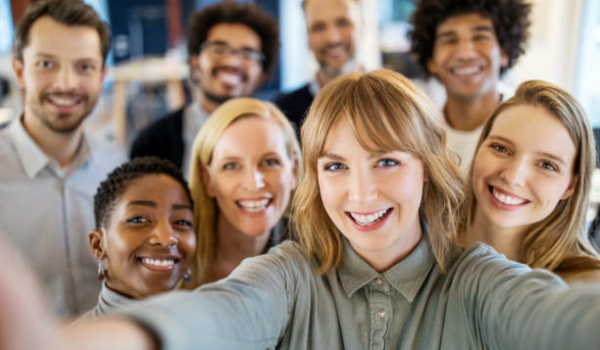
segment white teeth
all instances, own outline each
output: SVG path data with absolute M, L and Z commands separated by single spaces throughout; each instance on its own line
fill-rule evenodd
M 469 75 L 478 73 L 480 71 L 480 67 L 476 66 L 473 66 L 471 67 L 455 68 L 452 70 L 455 75 Z
M 222 72 L 219 75 L 220 79 L 227 83 L 231 85 L 235 85 L 241 83 L 241 78 L 239 74 L 234 74 Z
M 65 98 L 56 97 L 52 97 L 49 99 L 53 102 L 52 103 L 63 106 L 69 106 L 74 105 L 78 103 L 79 99 Z
M 238 201 L 238 204 L 245 210 L 251 212 L 256 212 L 260 211 L 264 209 L 269 205 L 270 199 L 261 199 L 259 200 L 242 200 Z
M 173 260 L 167 259 L 163 260 L 161 259 L 157 259 L 143 258 L 142 261 L 146 264 L 161 267 L 171 266 L 174 265 L 175 261 Z
M 388 208 L 372 214 L 366 215 L 357 214 L 352 212 L 349 212 L 352 217 L 359 225 L 364 226 L 370 225 L 374 223 L 375 221 L 386 215 L 390 208 Z
M 522 204 L 526 201 L 525 200 L 510 196 L 497 192 L 495 188 L 493 188 L 492 193 L 495 198 L 499 201 L 505 204 L 510 205 L 518 205 Z

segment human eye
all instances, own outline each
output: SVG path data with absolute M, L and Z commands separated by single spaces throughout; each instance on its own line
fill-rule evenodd
M 343 28 L 348 27 L 352 25 L 351 21 L 347 18 L 341 18 L 336 21 L 337 26 L 341 28 Z
M 210 46 L 210 50 L 215 54 L 219 55 L 223 55 L 227 53 L 229 49 L 229 47 L 225 44 L 221 44 L 217 43 Z
M 279 166 L 281 163 L 279 159 L 275 158 L 268 158 L 264 160 L 263 164 L 270 167 Z
M 244 60 L 249 61 L 262 61 L 263 59 L 263 54 L 257 50 L 246 48 L 240 50 L 241 56 Z
M 96 66 L 94 64 L 90 63 L 82 63 L 79 67 L 80 71 L 85 72 L 91 72 L 95 70 L 96 68 Z
M 325 163 L 324 169 L 325 171 L 330 172 L 338 172 L 347 168 L 343 163 L 337 162 L 330 162 L 326 164 Z
M 313 24 L 310 28 L 311 32 L 321 32 L 325 30 L 325 24 L 321 22 L 320 22 Z
M 224 163 L 221 168 L 223 169 L 221 170 L 234 170 L 238 168 L 238 164 L 234 162 L 226 162 L 228 163 Z
M 490 148 L 499 153 L 508 153 L 508 149 L 504 146 L 498 143 L 491 143 L 489 146 Z
M 186 219 L 179 219 L 181 220 L 176 220 L 174 223 L 175 225 L 187 228 L 191 228 L 193 225 L 191 221 Z
M 51 69 L 53 66 L 54 68 L 54 63 L 52 61 L 46 60 L 42 60 L 38 62 L 37 61 L 37 66 L 42 69 Z
M 388 158 L 382 158 L 377 161 L 377 167 L 392 167 L 400 165 L 400 162 L 394 159 Z
M 143 224 L 149 222 L 149 221 L 146 217 L 142 216 L 132 216 L 126 220 L 127 223 L 134 224 Z
M 558 168 L 554 163 L 546 161 L 543 161 L 538 165 L 542 168 L 546 170 L 554 172 L 558 172 L 559 169 Z

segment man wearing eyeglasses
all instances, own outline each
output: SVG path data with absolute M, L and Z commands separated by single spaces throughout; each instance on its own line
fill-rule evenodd
M 275 60 L 279 42 L 277 25 L 275 20 L 269 16 L 254 3 L 239 3 L 227 1 L 209 6 L 198 12 L 191 18 L 188 30 L 188 48 L 191 79 L 194 102 L 154 123 L 142 131 L 134 142 L 131 152 L 131 158 L 151 155 L 168 159 L 183 170 L 187 176 L 194 138 L 204 122 L 215 109 L 230 98 L 250 96 L 267 80 L 269 72 Z
M 319 67 L 314 79 L 304 86 L 287 94 L 282 94 L 276 98 L 275 103 L 294 124 L 299 130 L 302 121 L 315 96 L 321 88 L 334 78 L 353 71 L 363 70 L 356 57 L 357 50 L 363 31 L 363 25 L 358 0 L 303 0 L 302 4 L 307 26 L 308 45 L 314 55 Z

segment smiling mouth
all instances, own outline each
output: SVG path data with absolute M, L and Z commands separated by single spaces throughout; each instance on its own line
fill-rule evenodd
M 514 206 L 518 206 L 526 203 L 530 201 L 525 199 L 512 196 L 502 193 L 499 192 L 495 187 L 491 186 L 489 186 L 489 190 L 493 197 L 500 202 L 506 205 Z
M 387 208 L 382 210 L 368 214 L 367 215 L 353 212 L 346 212 L 347 216 L 358 225 L 365 227 L 374 225 L 385 220 L 389 215 L 392 212 L 393 208 Z
M 264 199 L 248 200 L 240 200 L 236 201 L 237 206 L 241 209 L 248 212 L 252 213 L 256 213 L 264 210 L 272 203 L 273 199 L 271 198 L 262 198 Z
M 50 103 L 59 107 L 66 108 L 74 107 L 75 106 L 81 103 L 83 99 L 80 97 L 74 97 L 76 96 L 69 97 L 65 97 L 53 96 L 51 95 L 46 97 L 46 100 Z
M 154 258 L 140 257 L 136 259 L 144 266 L 152 270 L 164 271 L 168 271 L 173 269 L 175 265 L 179 262 L 179 258 Z
M 452 68 L 450 70 L 452 74 L 453 74 L 460 77 L 461 76 L 468 76 L 477 74 L 483 71 L 483 67 L 479 66 L 470 66 L 466 67 Z

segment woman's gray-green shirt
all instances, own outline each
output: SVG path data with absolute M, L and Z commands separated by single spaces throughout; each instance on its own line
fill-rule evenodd
M 362 260 L 346 242 L 341 267 L 327 274 L 319 275 L 298 244 L 293 242 L 286 242 L 272 249 L 269 254 L 245 260 L 227 279 L 204 286 L 193 292 L 177 292 L 143 301 L 119 313 L 135 320 L 155 333 L 162 342 L 162 349 L 176 350 L 211 349 L 435 349 L 588 349 L 593 344 L 600 344 L 600 290 L 592 288 L 571 289 L 555 275 L 545 271 L 532 271 L 526 266 L 509 261 L 483 244 L 475 245 L 462 252 L 450 263 L 446 274 L 440 273 L 426 235 L 409 256 L 382 274 L 378 273 Z

